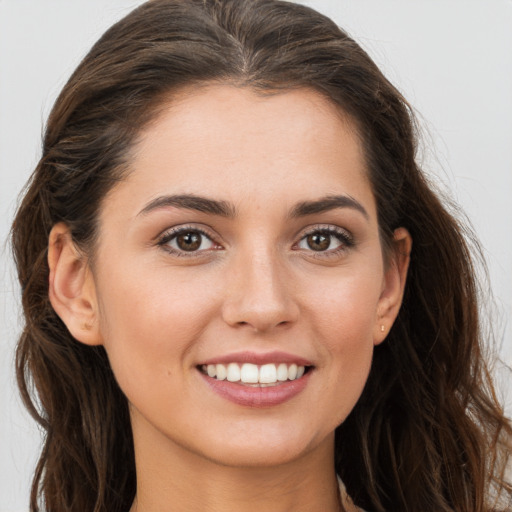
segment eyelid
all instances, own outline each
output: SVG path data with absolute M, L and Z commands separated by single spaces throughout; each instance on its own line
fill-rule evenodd
M 296 237 L 298 241 L 307 236 L 314 233 L 320 232 L 329 233 L 335 235 L 337 234 L 348 240 L 353 242 L 354 238 L 351 232 L 345 228 L 336 225 L 330 224 L 317 224 L 308 226 L 300 231 Z
M 218 237 L 210 230 L 203 225 L 187 224 L 183 224 L 166 229 L 156 237 L 155 244 L 173 255 L 191 257 L 196 257 L 210 251 L 222 248 L 221 244 L 217 241 Z M 183 250 L 177 250 L 169 246 L 168 243 L 180 234 L 187 232 L 196 232 L 208 238 L 216 247 L 208 249 L 204 249 L 196 251 L 192 251 L 188 252 Z
M 295 248 L 305 237 L 315 233 L 325 233 L 337 237 L 343 244 L 339 247 L 334 249 L 323 251 L 315 251 L 311 249 L 309 252 L 314 253 L 315 257 L 327 257 L 347 250 L 355 245 L 354 237 L 351 232 L 346 229 L 336 225 L 328 224 L 318 224 L 309 226 L 301 231 L 296 237 L 297 241 L 293 244 Z M 300 248 L 295 250 L 301 250 Z
M 182 224 L 166 229 L 157 236 L 154 243 L 169 253 L 178 256 L 192 257 L 197 257 L 218 249 L 223 249 L 222 244 L 218 240 L 220 237 L 207 226 L 194 224 Z M 355 245 L 354 237 L 350 231 L 337 225 L 327 224 L 317 224 L 308 226 L 300 231 L 295 238 L 296 240 L 293 245 L 292 250 L 309 252 L 319 258 L 332 256 L 348 250 Z M 191 231 L 199 233 L 209 239 L 215 247 L 193 251 L 178 250 L 169 246 L 169 242 L 182 233 Z M 320 251 L 308 250 L 296 247 L 306 237 L 315 233 L 324 233 L 335 237 L 341 241 L 341 245 L 337 248 Z

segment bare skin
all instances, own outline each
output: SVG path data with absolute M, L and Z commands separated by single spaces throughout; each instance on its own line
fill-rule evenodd
M 180 475 L 178 480 L 169 479 L 168 474 L 176 475 L 176 467 L 167 467 L 165 471 L 157 475 L 152 471 L 138 473 L 141 479 L 138 483 L 139 491 L 131 512 L 166 510 L 195 510 L 259 512 L 261 510 L 272 512 L 297 511 L 302 512 L 322 510 L 335 512 L 342 510 L 336 481 L 333 470 L 324 463 L 325 459 L 332 456 L 332 452 L 323 454 L 315 453 L 315 457 L 309 457 L 276 467 L 251 468 L 227 467 L 197 460 L 190 452 L 183 450 L 184 459 L 179 462 Z M 160 468 L 172 465 L 169 461 L 164 461 L 157 455 L 139 445 L 139 453 L 145 453 L 147 460 L 139 459 L 141 466 L 149 468 L 157 461 Z M 157 494 L 148 491 L 152 489 L 165 490 L 170 499 L 162 509 L 162 502 Z M 321 473 L 313 471 L 306 473 L 298 466 L 304 464 L 312 464 L 321 469 Z
M 370 369 L 374 346 L 384 341 L 401 305 L 411 245 L 410 235 L 402 227 L 395 231 L 395 249 L 388 265 L 384 263 L 374 198 L 367 176 L 361 145 L 354 126 L 327 100 L 312 90 L 296 90 L 265 97 L 228 85 L 213 85 L 184 92 L 146 129 L 132 155 L 131 174 L 108 194 L 100 215 L 100 234 L 93 265 L 73 247 L 66 225 L 55 225 L 50 238 L 50 295 L 53 306 L 78 341 L 104 346 L 117 379 L 129 401 L 136 456 L 137 496 L 130 512 L 254 512 L 333 512 L 358 510 L 339 492 L 334 467 L 334 430 L 352 410 L 362 391 Z M 230 359 L 238 364 L 241 352 L 250 358 L 284 358 L 305 365 L 304 376 L 288 378 L 300 385 L 295 395 L 257 405 L 224 396 L 221 379 L 207 374 L 208 361 Z M 279 396 L 281 383 L 270 384 Z

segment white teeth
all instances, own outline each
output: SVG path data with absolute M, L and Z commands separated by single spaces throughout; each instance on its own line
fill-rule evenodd
M 245 363 L 241 365 L 237 363 L 229 363 L 228 365 L 220 364 L 211 364 L 202 366 L 202 371 L 210 377 L 219 380 L 227 380 L 231 382 L 241 382 L 245 384 L 254 385 L 258 384 L 262 387 L 275 385 L 282 382 L 295 380 L 301 378 L 305 372 L 305 367 L 292 364 L 281 363 L 277 365 L 272 363 L 259 366 L 251 363 Z
M 242 365 L 240 376 L 240 380 L 245 383 L 258 383 L 259 379 L 258 366 L 253 364 L 246 363 Z
M 219 380 L 225 380 L 227 377 L 227 370 L 225 366 L 221 364 L 217 364 L 216 367 L 216 378 Z
M 266 364 L 262 365 L 260 369 L 259 382 L 263 384 L 274 383 L 277 381 L 277 372 L 275 364 Z
M 285 381 L 288 380 L 288 368 L 286 364 L 282 363 L 278 365 L 277 372 L 277 380 L 281 381 Z
M 235 363 L 230 363 L 227 368 L 227 380 L 231 382 L 236 382 L 240 380 L 241 374 L 239 365 Z

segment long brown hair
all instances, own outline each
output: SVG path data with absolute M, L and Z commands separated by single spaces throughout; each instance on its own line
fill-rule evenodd
M 336 432 L 336 469 L 357 505 L 371 511 L 466 511 L 483 512 L 512 506 L 512 485 L 504 476 L 510 454 L 512 429 L 497 401 L 483 354 L 484 341 L 479 319 L 478 288 L 467 229 L 451 215 L 432 190 L 416 163 L 416 129 L 410 106 L 359 46 L 329 19 L 306 7 L 276 0 L 149 0 L 107 31 L 78 67 L 58 98 L 47 123 L 42 156 L 30 180 L 12 228 L 12 241 L 21 285 L 26 324 L 17 348 L 17 376 L 25 404 L 47 433 L 32 486 L 31 511 L 62 511 L 127 512 L 134 497 L 136 485 L 134 456 L 127 402 L 118 386 L 103 348 L 86 346 L 74 340 L 49 303 L 47 251 L 49 231 L 58 222 L 66 222 L 78 247 L 91 255 L 97 232 L 98 212 L 107 193 L 128 172 L 125 159 L 139 132 L 158 112 L 158 106 L 180 87 L 215 81 L 267 92 L 307 86 L 321 92 L 355 121 L 364 144 L 368 171 L 377 203 L 382 242 L 389 247 L 395 227 L 405 226 L 415 240 L 403 306 L 386 342 L 376 348 L 370 376 L 357 406 Z

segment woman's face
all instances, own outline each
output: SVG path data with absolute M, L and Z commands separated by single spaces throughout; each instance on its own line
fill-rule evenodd
M 368 181 L 361 146 L 354 125 L 327 100 L 311 90 L 299 90 L 263 97 L 247 88 L 213 85 L 180 94 L 144 132 L 133 154 L 131 174 L 108 194 L 100 215 L 100 234 L 93 270 L 99 339 L 106 349 L 117 380 L 130 402 L 135 443 L 161 453 L 183 450 L 209 460 L 228 465 L 274 465 L 332 448 L 334 429 L 345 419 L 359 398 L 370 369 L 374 345 L 382 341 L 395 317 L 403 286 L 398 267 L 384 267 L 374 198 Z

